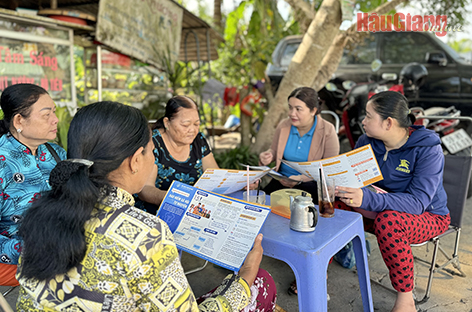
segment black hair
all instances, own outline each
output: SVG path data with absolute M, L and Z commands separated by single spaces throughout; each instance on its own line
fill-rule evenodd
M 173 116 L 178 113 L 178 111 L 182 108 L 188 108 L 186 109 L 193 108 L 198 109 L 198 107 L 196 103 L 190 98 L 185 96 L 175 96 L 168 100 L 167 104 L 166 105 L 165 115 L 159 119 L 157 121 L 154 127 L 152 128 L 156 129 L 160 129 L 164 128 L 164 132 L 165 131 L 164 118 L 166 117 L 170 120 L 172 120 Z
M 414 115 L 410 113 L 408 101 L 405 96 L 398 92 L 392 91 L 384 91 L 376 94 L 371 97 L 368 102 L 372 103 L 374 109 L 381 117 L 384 120 L 390 117 L 397 120 L 400 127 L 407 128 L 413 124 L 416 119 Z
M 320 112 L 320 108 L 319 99 L 317 91 L 312 88 L 308 87 L 300 87 L 298 88 L 297 88 L 291 92 L 287 99 L 288 100 L 293 97 L 298 99 L 306 104 L 306 105 L 310 110 L 311 111 L 316 108 L 317 110 L 315 115 L 319 114 Z
M 34 84 L 15 84 L 4 89 L 1 95 L 0 103 L 4 116 L 2 120 L 0 120 L 0 135 L 10 132 L 11 122 L 15 115 L 19 114 L 25 118 L 28 118 L 31 112 L 31 106 L 36 103 L 41 95 L 49 93 L 44 89 Z
M 26 213 L 19 229 L 19 234 L 23 241 L 21 273 L 22 277 L 43 280 L 52 278 L 58 274 L 64 274 L 81 262 L 86 253 L 86 242 L 84 226 L 87 220 L 95 217 L 92 212 L 98 200 L 109 194 L 112 189 L 108 176 L 121 165 L 124 160 L 133 155 L 141 147 L 145 148 L 150 139 L 150 131 L 145 117 L 138 109 L 115 102 L 98 102 L 80 109 L 71 122 L 68 137 L 68 159 L 85 159 L 94 163 L 90 166 L 86 163 L 62 161 L 51 171 L 50 178 L 51 190 L 34 203 Z

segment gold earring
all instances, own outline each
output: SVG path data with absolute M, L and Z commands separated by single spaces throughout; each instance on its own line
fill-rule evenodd
M 138 169 L 137 169 L 133 171 L 132 170 L 132 174 L 136 174 L 138 171 Z

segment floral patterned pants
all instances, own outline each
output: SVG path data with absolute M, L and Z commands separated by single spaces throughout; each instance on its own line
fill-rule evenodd
M 274 311 L 276 304 L 277 295 L 276 287 L 275 283 L 271 275 L 266 271 L 260 268 L 253 285 L 251 287 L 251 296 L 249 304 L 241 311 L 246 312 L 267 312 Z M 216 288 L 204 295 L 203 295 L 197 299 L 197 302 L 200 303 L 206 298 L 210 297 L 213 292 Z

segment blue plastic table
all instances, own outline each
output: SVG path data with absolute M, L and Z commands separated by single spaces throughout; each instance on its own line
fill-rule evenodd
M 364 310 L 373 312 L 373 305 L 362 216 L 358 213 L 336 209 L 334 217 L 330 218 L 319 217 L 315 231 L 307 233 L 291 230 L 289 224 L 290 220 L 272 213 L 268 217 L 261 231 L 264 235 L 262 246 L 264 250 L 264 255 L 283 261 L 291 267 L 296 277 L 299 307 L 299 311 L 327 311 L 327 286 L 326 277 L 329 260 L 349 242 L 353 240 L 359 282 Z M 236 192 L 229 196 L 242 199 L 242 192 Z M 270 197 L 267 195 L 266 204 L 270 204 Z

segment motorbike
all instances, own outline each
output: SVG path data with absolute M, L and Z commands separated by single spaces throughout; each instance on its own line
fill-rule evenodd
M 365 116 L 365 106 L 369 98 L 375 93 L 388 90 L 396 91 L 406 95 L 411 103 L 415 103 L 418 96 L 418 91 L 423 84 L 428 74 L 426 69 L 423 65 L 416 63 L 410 63 L 404 67 L 400 73 L 400 78 L 398 84 L 393 83 L 387 80 L 353 85 L 346 93 L 340 104 L 343 110 L 341 119 L 345 128 L 345 134 L 349 141 L 351 148 L 354 148 L 356 141 L 364 132 L 362 121 Z M 420 107 L 412 106 L 411 111 L 418 120 L 414 123 L 418 125 L 423 125 L 427 128 L 436 132 L 441 139 L 444 154 L 459 155 L 471 155 L 472 141 L 470 134 L 467 130 L 472 128 L 472 117 L 461 116 L 461 111 L 452 106 L 446 108 L 442 107 L 433 107 L 426 109 Z M 472 182 L 469 188 L 468 198 L 472 196 Z
M 424 83 L 428 74 L 426 69 L 423 65 L 416 63 L 410 63 L 405 66 L 400 73 L 399 83 L 394 83 L 397 77 L 393 77 L 379 81 L 372 81 L 358 84 L 350 83 L 352 85 L 345 94 L 339 105 L 342 110 L 341 119 L 344 126 L 344 133 L 348 140 L 351 148 L 354 148 L 358 138 L 364 133 L 362 122 L 365 116 L 365 106 L 368 100 L 373 95 L 379 92 L 388 90 L 399 92 L 405 95 L 414 105 L 418 96 L 418 91 Z M 470 136 L 464 135 L 465 131 L 461 132 L 460 138 L 462 142 L 453 148 L 447 145 L 447 136 L 465 127 L 460 121 L 461 112 L 453 106 L 447 108 L 439 107 L 433 107 L 426 109 L 414 106 L 411 111 L 419 120 L 414 124 L 421 124 L 437 133 L 441 138 L 445 136 L 445 144 L 443 144 L 443 149 L 446 154 L 467 153 L 472 143 L 467 141 Z M 438 119 L 430 120 L 421 116 L 444 116 L 444 119 Z M 455 137 L 460 136 L 456 133 Z

